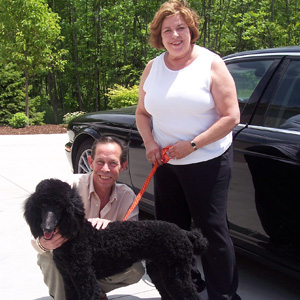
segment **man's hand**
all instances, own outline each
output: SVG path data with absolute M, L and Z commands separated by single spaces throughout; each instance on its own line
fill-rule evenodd
M 45 249 L 52 250 L 59 248 L 62 244 L 68 240 L 67 238 L 61 236 L 61 235 L 59 232 L 58 228 L 57 228 L 54 233 L 52 238 L 50 240 L 46 240 L 44 237 L 40 237 L 39 239 L 40 243 Z
M 87 220 L 92 224 L 92 226 L 99 230 L 100 229 L 105 229 L 107 226 L 111 221 L 106 219 L 95 218 L 91 218 Z

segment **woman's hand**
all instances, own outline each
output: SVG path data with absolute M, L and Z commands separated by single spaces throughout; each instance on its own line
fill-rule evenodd
M 190 141 L 180 141 L 176 143 L 169 149 L 169 155 L 170 159 L 181 159 L 185 157 L 194 151 L 193 147 L 191 145 Z
M 87 220 L 92 224 L 92 226 L 95 228 L 99 230 L 101 229 L 105 229 L 107 226 L 111 221 L 106 219 L 95 218 L 91 218 Z
M 159 165 L 162 165 L 161 149 L 160 148 L 156 142 L 152 142 L 151 144 L 145 144 L 146 152 L 146 157 L 149 163 L 155 164 L 156 162 L 157 161 Z

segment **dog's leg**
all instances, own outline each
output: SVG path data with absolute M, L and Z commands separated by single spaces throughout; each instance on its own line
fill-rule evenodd
M 77 268 L 73 269 L 71 277 L 73 283 L 76 283 L 77 298 L 75 298 L 75 299 L 82 300 L 99 300 L 100 298 L 100 287 L 99 283 L 96 278 L 94 270 L 90 267 L 86 266 L 85 267 L 78 269 Z M 70 299 L 66 294 L 66 300 L 75 300 L 71 296 Z
M 154 284 L 156 288 L 159 292 L 162 300 L 172 300 L 171 296 L 168 293 L 164 285 L 160 271 L 154 263 L 147 261 L 146 263 L 146 267 L 147 273 L 149 276 L 153 284 Z
M 172 296 L 168 299 L 177 300 L 203 300 L 196 290 L 193 283 L 191 279 L 189 280 L 184 280 L 179 278 L 173 279 L 169 278 L 166 282 L 169 282 L 165 285 L 167 285 L 168 293 Z M 169 280 L 173 281 L 171 284 Z
M 66 260 L 61 259 L 59 256 L 54 254 L 53 258 L 54 258 L 55 263 L 61 275 L 63 280 L 65 293 L 65 297 L 67 300 L 71 299 L 76 300 L 80 300 L 79 296 L 78 295 L 76 287 L 72 281 L 70 272 L 71 268 L 70 268 L 69 264 L 65 264 Z
M 73 264 L 64 264 L 64 267 L 62 269 L 62 265 L 57 265 L 58 268 L 63 278 L 64 283 L 66 300 L 100 300 L 100 287 L 99 283 L 96 278 L 95 273 L 93 269 L 87 265 L 77 264 L 73 262 Z
M 168 266 L 162 266 L 160 271 L 162 275 L 163 281 L 168 294 L 171 295 L 169 299 L 176 300 L 203 300 L 197 292 L 191 277 L 191 271 L 189 267 L 189 263 L 187 262 L 184 264 L 176 264 L 173 269 Z
M 65 289 L 65 296 L 67 300 L 69 299 L 80 300 L 76 287 L 73 284 L 73 283 L 69 277 L 63 276 L 64 285 Z
M 191 250 L 190 252 L 188 247 L 182 256 L 178 255 L 173 257 L 169 251 L 170 260 L 158 260 L 150 262 L 147 262 L 147 271 L 151 279 L 160 293 L 163 300 L 203 300 L 197 292 L 196 288 L 192 280 L 191 274 L 192 256 Z

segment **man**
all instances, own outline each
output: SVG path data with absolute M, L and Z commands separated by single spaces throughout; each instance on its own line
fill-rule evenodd
M 120 140 L 114 137 L 109 137 L 105 136 L 94 142 L 91 155 L 88 158 L 88 163 L 93 171 L 89 174 L 74 175 L 71 182 L 67 181 L 71 186 L 76 186 L 84 204 L 86 217 L 91 222 L 93 226 L 100 230 L 104 230 L 108 223 L 112 221 L 122 221 L 135 198 L 134 192 L 126 185 L 116 183 L 120 173 L 126 169 L 127 165 L 127 149 L 125 144 Z M 65 296 L 63 282 L 62 278 L 54 263 L 51 250 L 58 248 L 67 240 L 59 234 L 59 227 L 51 240 L 45 240 L 42 236 L 32 243 L 34 247 L 38 252 L 38 263 L 44 276 L 44 280 L 49 289 L 49 294 L 56 300 L 65 300 Z M 106 293 L 116 288 L 129 285 L 138 282 L 144 274 L 144 269 L 141 263 L 137 263 L 124 272 L 99 281 L 103 293 L 101 300 L 107 299 Z M 134 221 L 138 220 L 138 207 L 129 216 L 128 221 Z

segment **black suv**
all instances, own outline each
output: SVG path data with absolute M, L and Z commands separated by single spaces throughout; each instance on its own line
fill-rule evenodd
M 242 122 L 234 129 L 234 169 L 229 192 L 228 209 L 228 222 L 231 234 L 236 250 L 246 254 L 300 279 L 300 89 L 300 46 L 283 48 L 249 51 L 226 56 L 224 60 L 236 83 Z M 65 146 L 74 171 L 80 173 L 89 171 L 86 158 L 89 154 L 93 140 L 102 135 L 114 135 L 126 140 L 129 148 L 129 168 L 119 179 L 133 188 L 138 193 L 151 169 L 146 160 L 144 145 L 135 125 L 135 106 L 123 109 L 86 114 L 75 119 L 69 124 L 68 132 L 71 141 Z M 153 187 L 151 183 L 140 204 L 142 210 L 153 213 Z

